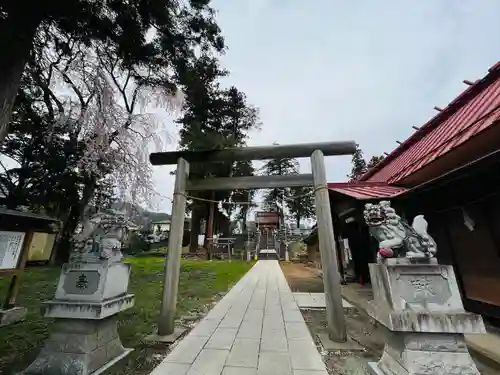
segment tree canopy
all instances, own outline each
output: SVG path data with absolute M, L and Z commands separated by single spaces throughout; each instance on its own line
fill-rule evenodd
M 161 148 L 169 138 L 164 125 L 150 108 L 162 109 L 175 116 L 179 110 L 180 147 L 187 149 L 222 148 L 245 144 L 249 131 L 259 125 L 257 109 L 248 103 L 245 94 L 233 86 L 221 87 L 219 80 L 229 74 L 219 66 L 218 56 L 226 48 L 209 0 L 193 0 L 178 2 L 168 0 L 128 1 L 49 0 L 32 4 L 21 0 L 2 2 L 0 6 L 0 46 L 4 52 L 0 58 L 0 143 L 2 154 L 15 161 L 18 166 L 11 168 L 4 165 L 0 178 L 0 187 L 7 203 L 14 209 L 23 206 L 55 216 L 63 220 L 62 241 L 68 243 L 79 221 L 91 208 L 113 206 L 116 200 L 149 205 L 154 197 L 152 171 L 148 158 L 151 147 Z M 207 165 L 192 166 L 193 175 L 202 177 L 252 174 L 252 163 L 212 163 Z M 218 192 L 217 197 L 222 199 L 233 195 L 234 200 L 251 200 L 252 192 Z
M 224 50 L 224 40 L 214 18 L 214 11 L 210 6 L 210 0 L 192 0 L 181 2 L 166 0 L 127 0 L 99 1 L 79 0 L 49 0 L 32 3 L 24 0 L 8 0 L 0 3 L 0 47 L 3 52 L 0 58 L 0 69 L 3 73 L 0 77 L 0 142 L 4 139 L 15 98 L 26 63 L 33 57 L 32 50 L 38 46 L 40 34 L 45 40 L 48 34 L 51 40 L 51 52 L 56 55 L 73 56 L 72 43 L 86 48 L 102 44 L 108 52 L 116 57 L 120 68 L 125 70 L 133 69 L 135 78 L 136 69 L 147 67 L 153 73 L 146 78 L 149 84 L 160 85 L 170 90 L 174 89 L 176 84 L 184 80 L 187 66 L 196 56 L 196 51 L 209 52 L 213 50 L 220 52 Z
M 315 208 L 315 204 L 313 192 L 313 188 L 309 187 L 296 187 L 290 189 L 291 196 L 296 198 L 287 200 L 287 206 L 291 214 L 295 221 L 297 228 L 300 228 L 301 220 L 306 219 L 312 218 L 316 215 Z
M 372 156 L 370 160 L 368 161 L 367 166 L 367 170 L 368 170 L 374 167 L 381 162 L 384 158 L 384 156 Z
M 356 144 L 356 150 L 352 157 L 352 166 L 351 173 L 347 177 L 349 178 L 349 182 L 355 182 L 370 169 L 377 165 L 381 161 L 384 159 L 384 156 L 372 156 L 367 163 L 366 161 L 363 152 L 358 144 Z
M 285 209 L 286 207 L 294 219 L 297 227 L 300 227 L 301 220 L 313 217 L 315 215 L 314 208 L 314 197 L 312 194 L 313 191 L 311 187 L 287 187 L 283 188 L 279 188 L 266 190 L 264 194 L 264 209 L 269 210 L 277 211 L 285 218 Z M 292 175 L 296 175 L 300 173 L 300 166 L 296 158 L 279 158 L 270 160 L 262 167 L 262 174 L 269 176 Z
M 299 164 L 297 160 L 293 158 L 279 158 L 277 159 L 273 159 L 264 164 L 261 170 L 262 174 L 268 176 L 295 175 L 299 174 Z M 284 215 L 283 208 L 285 207 L 279 208 L 278 204 L 290 197 L 292 194 L 290 188 L 277 188 L 266 190 L 264 194 L 264 209 L 280 212 L 280 215 Z
M 180 126 L 180 149 L 195 150 L 220 149 L 245 145 L 250 131 L 260 126 L 258 109 L 249 104 L 245 94 L 233 86 L 225 87 L 221 86 L 219 79 L 229 74 L 221 68 L 217 59 L 207 54 L 203 54 L 187 67 L 185 78 L 187 84 L 184 93 L 184 99 L 183 114 L 177 121 Z M 195 200 L 188 206 L 192 213 L 192 234 L 191 243 L 195 244 L 195 237 L 202 221 L 208 221 L 210 205 L 206 200 L 242 202 L 236 212 L 237 205 L 225 205 L 223 210 L 230 215 L 235 213 L 242 219 L 244 227 L 249 206 L 246 202 L 253 200 L 254 191 L 217 191 L 215 192 L 195 192 L 195 197 L 204 200 Z M 243 176 L 253 175 L 254 169 L 251 162 L 239 162 L 226 161 L 207 163 L 194 163 L 189 167 L 192 178 Z M 214 226 L 216 230 L 229 234 L 230 220 L 217 210 L 215 210 Z
M 363 152 L 359 146 L 359 144 L 356 144 L 356 149 L 352 157 L 352 167 L 351 172 L 348 176 L 350 182 L 353 182 L 357 180 L 365 173 L 367 169 L 367 165 L 363 155 Z

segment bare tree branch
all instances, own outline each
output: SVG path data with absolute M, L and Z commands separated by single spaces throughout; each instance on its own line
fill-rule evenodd
M 69 84 L 71 87 L 73 91 L 77 96 L 79 100 L 81 106 L 84 108 L 86 104 L 86 101 L 83 96 L 81 92 L 76 85 L 71 79 L 65 71 L 63 71 L 59 70 L 59 71 L 62 75 L 65 82 Z

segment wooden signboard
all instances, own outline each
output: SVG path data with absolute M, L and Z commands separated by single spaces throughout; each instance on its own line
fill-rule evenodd
M 17 268 L 21 257 L 25 235 L 25 233 L 21 232 L 4 231 L 0 231 L 0 270 L 4 271 L 7 270 L 13 270 Z
M 279 214 L 276 212 L 257 212 L 256 215 L 256 220 L 255 220 L 258 225 L 277 225 L 279 222 Z

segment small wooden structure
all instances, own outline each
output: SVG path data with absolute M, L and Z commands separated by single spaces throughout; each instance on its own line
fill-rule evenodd
M 234 244 L 237 238 L 226 238 L 218 237 L 213 239 L 211 243 L 211 256 L 217 258 L 223 259 L 227 257 L 230 260 L 233 256 L 234 248 Z
M 320 269 L 321 267 L 321 260 L 319 250 L 319 242 L 318 237 L 317 226 L 313 226 L 311 233 L 302 241 L 306 244 L 307 250 L 307 261 L 313 264 L 313 266 Z
M 257 228 L 264 232 L 271 231 L 280 227 L 280 218 L 278 212 L 257 212 L 255 215 L 255 221 Z
M 10 275 L 11 279 L 6 298 L 0 309 L 0 326 L 7 325 L 23 319 L 26 311 L 23 307 L 16 307 L 16 299 L 21 283 L 21 279 L 28 259 L 31 241 L 34 233 L 57 233 L 60 228 L 60 222 L 47 216 L 0 208 L 0 275 Z

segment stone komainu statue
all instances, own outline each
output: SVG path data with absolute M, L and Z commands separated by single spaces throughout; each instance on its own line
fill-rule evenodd
M 124 215 L 117 212 L 111 213 L 97 213 L 86 221 L 81 232 L 75 236 L 74 243 L 74 247 L 70 257 L 70 263 L 81 262 L 94 262 L 102 260 L 108 260 L 112 262 L 122 260 L 123 257 L 121 251 L 122 240 L 126 230 L 127 225 L 127 221 Z
M 392 257 L 423 258 L 430 258 L 435 256 L 437 249 L 435 241 L 427 232 L 427 228 L 428 224 L 423 215 L 417 215 L 410 226 L 396 214 L 389 201 L 382 201 L 377 204 L 365 204 L 364 219 L 370 229 L 370 233 L 379 243 L 379 250 L 377 255 L 377 259 Z

